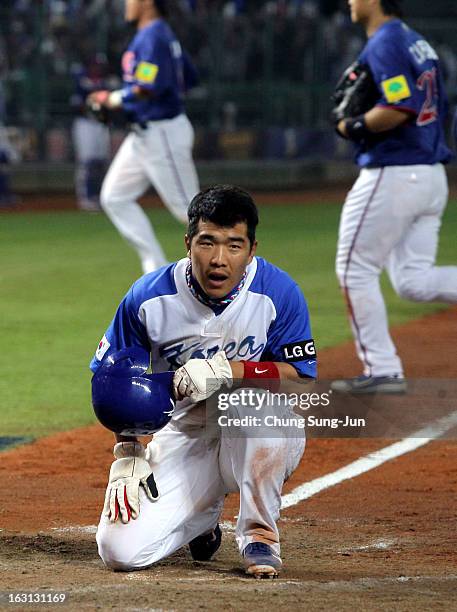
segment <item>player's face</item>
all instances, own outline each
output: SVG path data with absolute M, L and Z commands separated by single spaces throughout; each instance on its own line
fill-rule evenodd
M 220 298 L 228 294 L 240 281 L 248 264 L 252 261 L 256 248 L 256 243 L 251 247 L 247 232 L 247 226 L 245 222 L 240 222 L 232 227 L 223 227 L 208 221 L 199 220 L 198 230 L 191 242 L 186 235 L 186 244 L 192 264 L 193 275 L 206 294 L 213 298 Z
M 124 12 L 125 20 L 129 23 L 134 23 L 138 21 L 141 16 L 143 6 L 144 2 L 143 0 L 125 0 L 125 14 Z
M 353 23 L 364 23 L 367 19 L 371 11 L 373 2 L 370 0 L 348 0 L 349 5 L 351 14 L 351 19 Z

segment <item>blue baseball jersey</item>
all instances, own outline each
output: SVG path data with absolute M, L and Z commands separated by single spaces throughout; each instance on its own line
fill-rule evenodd
M 223 311 L 218 314 L 194 297 L 187 284 L 185 273 L 189 260 L 185 258 L 142 277 L 133 285 L 120 304 L 114 318 L 100 342 L 90 367 L 94 373 L 110 354 L 125 347 L 140 346 L 151 352 L 152 372 L 175 370 L 192 358 L 211 359 L 219 350 L 224 350 L 229 360 L 289 362 L 302 376 L 315 378 L 317 372 L 315 348 L 311 335 L 310 321 L 306 301 L 298 285 L 283 271 L 261 258 L 255 257 L 247 269 L 246 280 L 239 294 Z
M 392 19 L 380 27 L 368 41 L 359 58 L 360 62 L 369 65 L 379 89 L 380 96 L 377 106 L 399 109 L 410 113 L 410 118 L 407 123 L 393 130 L 371 136 L 357 148 L 356 161 L 362 167 L 446 163 L 453 156 L 446 144 L 444 134 L 444 123 L 448 109 L 448 104 L 439 59 L 435 51 L 423 37 L 411 29 L 401 19 Z
M 126 92 L 136 85 L 151 92 L 151 96 L 140 99 L 133 96 L 124 97 L 123 107 L 130 120 L 140 124 L 156 120 L 170 119 L 182 113 L 184 109 L 183 104 L 183 94 L 197 83 L 197 73 L 188 56 L 183 50 L 170 27 L 163 19 L 157 19 L 138 31 L 122 58 L 123 79 Z

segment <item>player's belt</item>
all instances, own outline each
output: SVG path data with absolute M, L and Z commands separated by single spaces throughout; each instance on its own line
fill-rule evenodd
M 139 123 L 130 123 L 129 126 L 130 130 L 136 133 L 141 135 L 147 128 L 149 122 L 143 122 Z
M 178 113 L 171 116 L 165 116 L 155 120 L 151 120 L 140 122 L 133 122 L 129 123 L 129 127 L 131 131 L 133 131 L 138 134 L 142 134 L 149 126 L 149 125 L 157 123 L 161 121 L 167 121 L 173 119 L 182 113 Z

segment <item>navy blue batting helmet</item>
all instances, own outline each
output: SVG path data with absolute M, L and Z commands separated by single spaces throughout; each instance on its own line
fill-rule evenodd
M 149 366 L 150 357 L 147 351 L 139 347 L 129 347 L 118 351 L 109 356 L 92 377 L 92 401 L 95 413 L 99 421 L 107 428 L 116 433 L 124 435 L 150 435 L 164 427 L 170 421 L 175 405 L 173 398 L 173 380 L 174 372 L 170 371 L 156 374 L 145 374 Z

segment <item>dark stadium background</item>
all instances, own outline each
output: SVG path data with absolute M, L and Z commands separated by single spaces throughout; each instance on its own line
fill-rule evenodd
M 338 181 L 352 176 L 351 147 L 336 137 L 328 122 L 329 96 L 340 73 L 356 56 L 364 41 L 362 30 L 350 23 L 346 0 L 288 0 L 223 2 L 218 0 L 170 0 L 170 19 L 179 37 L 191 54 L 200 72 L 202 84 L 188 96 L 187 107 L 190 118 L 197 131 L 196 154 L 203 183 L 231 180 L 249 187 L 272 188 L 261 170 L 266 161 L 274 175 L 275 186 L 282 188 L 299 187 L 318 181 Z M 22 160 L 11 168 L 13 183 L 17 191 L 72 190 L 73 175 L 70 130 L 73 114 L 70 101 L 74 88 L 74 71 L 82 64 L 89 62 L 99 53 L 105 56 L 114 72 L 119 71 L 119 58 L 132 32 L 123 23 L 123 0 L 7 0 L 0 5 L 0 120 Z M 405 0 L 404 7 L 408 21 L 434 44 L 443 62 L 449 96 L 453 107 L 457 98 L 457 39 L 455 35 L 457 4 L 449 0 Z M 113 129 L 113 151 L 123 137 L 122 124 Z

